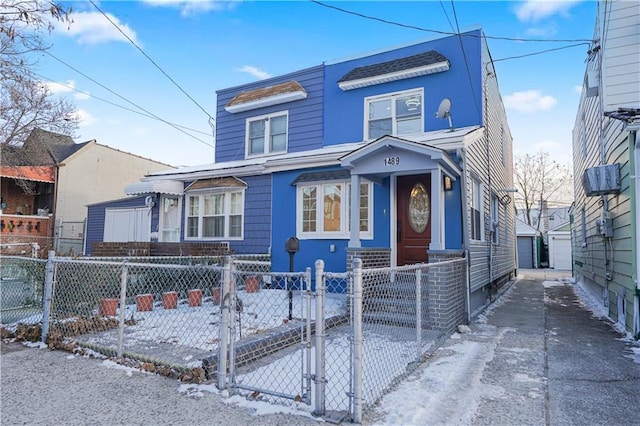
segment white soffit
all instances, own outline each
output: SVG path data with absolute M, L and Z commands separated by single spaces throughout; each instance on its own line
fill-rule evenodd
M 383 74 L 375 76 L 354 80 L 346 81 L 338 83 L 340 89 L 344 91 L 380 84 L 388 82 L 411 78 L 431 74 L 442 72 L 449 70 L 450 66 L 449 61 L 444 61 L 415 68 L 409 69 L 392 73 Z

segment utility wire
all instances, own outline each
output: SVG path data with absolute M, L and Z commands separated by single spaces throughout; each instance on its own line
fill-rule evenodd
M 457 33 L 464 60 L 468 78 L 470 85 L 476 111 L 477 111 L 480 117 L 481 122 L 483 121 L 482 112 L 478 106 L 478 102 L 473 85 L 473 81 L 470 72 L 468 59 L 464 47 L 464 43 L 460 31 L 459 24 L 455 8 L 454 0 L 451 0 L 451 4 L 456 25 Z
M 130 104 L 152 116 L 152 117 L 169 125 L 175 129 L 196 140 L 210 147 L 213 147 L 213 145 L 197 137 L 192 135 L 181 129 L 175 125 L 161 118 L 142 107 L 138 105 L 107 87 L 101 83 L 90 77 L 71 65 L 60 59 L 51 53 L 47 50 L 43 50 L 44 53 L 83 76 L 116 96 Z
M 170 76 L 141 48 L 121 29 L 119 25 L 114 22 L 104 11 L 99 8 L 93 0 L 89 0 L 92 5 L 124 36 L 135 48 L 139 51 L 165 76 L 184 94 L 201 110 L 207 115 L 209 119 L 214 120 L 214 118 L 190 95 Z
M 450 32 L 431 29 L 401 23 L 356 12 L 345 9 L 332 5 L 327 4 L 317 0 L 310 0 L 311 2 L 321 6 L 339 11 L 343 13 L 360 17 L 365 19 L 372 20 L 392 25 L 410 29 L 414 29 L 419 31 L 445 35 L 457 35 L 457 32 Z M 511 37 L 489 36 L 484 36 L 488 39 L 524 42 L 592 42 L 592 39 L 535 39 Z M 464 36 L 477 37 L 481 37 L 483 36 L 469 34 Z
M 533 56 L 560 50 L 576 47 L 583 45 L 590 46 L 592 44 L 585 42 L 581 42 L 583 43 L 578 43 L 561 47 L 549 49 L 544 50 L 521 55 L 502 58 L 492 60 L 492 62 L 496 62 L 509 60 L 522 58 L 526 57 Z
M 74 91 L 85 95 L 89 97 L 106 103 L 125 110 L 148 118 L 156 120 L 156 118 L 151 115 L 135 110 L 108 100 L 89 93 L 78 89 L 74 87 L 60 82 L 47 77 L 35 72 L 33 72 L 34 75 L 51 82 L 67 88 Z M 205 132 L 185 126 L 174 123 L 170 123 L 178 127 L 207 136 L 211 136 L 210 133 Z

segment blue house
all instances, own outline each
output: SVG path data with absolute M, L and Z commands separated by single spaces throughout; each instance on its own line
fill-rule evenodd
M 127 187 L 127 195 L 153 197 L 154 220 L 149 235 L 161 242 L 224 241 L 235 253 L 271 253 L 273 271 L 288 271 L 290 258 L 284 244 L 293 236 L 300 242 L 293 269 L 302 270 L 322 258 L 328 271 L 346 271 L 353 256 L 362 258 L 365 266 L 392 266 L 465 257 L 469 260 L 470 309 L 475 309 L 485 303 L 489 291 L 508 280 L 516 270 L 515 211 L 509 194 L 513 185 L 512 146 L 511 137 L 491 57 L 481 29 L 326 63 L 277 77 L 217 91 L 215 163 L 155 173 Z M 102 238 L 88 230 L 87 245 Z

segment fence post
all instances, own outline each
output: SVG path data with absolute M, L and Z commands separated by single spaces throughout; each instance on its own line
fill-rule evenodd
M 306 318 L 306 337 L 304 345 L 306 352 L 306 377 L 305 402 L 310 404 L 310 398 L 312 390 L 311 377 L 312 379 L 311 367 L 312 363 L 311 354 L 312 347 L 311 326 L 312 309 L 311 302 L 311 268 L 307 267 L 304 277 L 306 308 L 307 313 Z
M 354 352 L 353 361 L 354 387 L 353 391 L 354 407 L 353 419 L 354 423 L 362 423 L 363 405 L 363 341 L 362 318 L 363 291 L 362 274 L 362 262 L 360 258 L 355 258 L 352 265 L 354 301 L 353 308 L 353 332 Z
M 316 260 L 315 265 L 316 299 L 316 355 L 316 371 L 314 376 L 315 388 L 315 406 L 314 415 L 321 416 L 325 414 L 325 377 L 324 336 L 324 327 L 325 323 L 324 314 L 324 301 L 325 293 L 324 270 L 324 260 Z
M 221 303 L 220 307 L 221 317 L 221 321 L 219 331 L 218 366 L 218 380 L 217 387 L 221 390 L 226 388 L 227 361 L 228 363 L 227 355 L 228 347 L 229 329 L 230 307 L 231 306 L 229 293 L 231 276 L 231 260 L 230 256 L 224 256 L 224 263 L 221 287 Z
M 43 306 L 42 328 L 41 333 L 41 341 L 46 344 L 49 330 L 52 298 L 54 278 L 54 264 L 53 260 L 55 256 L 55 251 L 52 250 L 48 252 L 48 258 L 45 270 L 45 282 Z
M 120 308 L 119 319 L 119 330 L 117 346 L 117 357 L 121 359 L 123 352 L 124 328 L 125 319 L 126 315 L 126 295 L 128 276 L 128 266 L 124 260 L 121 270 L 121 279 L 120 300 L 119 304 Z
M 416 273 L 416 328 L 417 350 L 417 356 L 416 360 L 420 361 L 422 349 L 421 345 L 422 343 L 422 278 L 422 270 L 417 268 Z

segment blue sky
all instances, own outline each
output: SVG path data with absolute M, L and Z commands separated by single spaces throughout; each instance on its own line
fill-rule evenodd
M 434 34 L 352 15 L 308 1 L 235 1 L 231 2 L 154 0 L 144 1 L 98 1 L 94 3 L 169 76 L 183 89 L 178 88 L 89 1 L 71 2 L 74 22 L 68 27 L 60 23 L 46 39 L 52 46 L 48 54 L 44 54 L 36 71 L 55 93 L 75 101 L 81 118 L 78 142 L 94 139 L 99 143 L 176 166 L 211 163 L 213 156 L 213 139 L 207 113 L 215 118 L 215 91 L 319 64 L 323 62 L 440 36 Z M 496 62 L 498 79 L 514 141 L 514 154 L 534 153 L 542 148 L 554 158 L 567 163 L 571 160 L 571 136 L 583 77 L 587 46 L 583 45 L 538 55 Z M 592 38 L 597 6 L 594 1 L 447 1 L 402 2 L 370 1 L 330 2 L 326 4 L 362 14 L 425 29 L 450 32 L 456 27 L 455 16 L 461 30 L 480 25 L 488 36 L 551 40 Z M 572 42 L 533 42 L 489 40 L 489 47 L 494 60 L 576 44 Z M 139 112 L 141 107 L 158 118 L 149 118 L 104 102 L 99 98 Z M 180 126 L 188 135 L 160 120 Z

